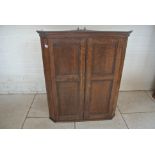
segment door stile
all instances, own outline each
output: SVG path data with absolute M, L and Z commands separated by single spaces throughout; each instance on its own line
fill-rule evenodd
M 53 100 L 52 100 L 55 107 L 55 120 L 56 120 L 60 119 L 58 117 L 58 103 L 57 96 L 56 81 L 55 73 L 54 58 L 53 43 L 52 39 L 48 39 L 48 42 L 50 42 L 48 45 L 49 51 L 50 61 L 51 75 L 52 88 L 51 92 L 53 97 Z
M 85 60 L 86 54 L 86 41 L 84 38 L 81 42 L 80 57 L 80 104 L 79 108 L 80 107 L 79 111 L 80 115 L 80 119 L 83 119 L 84 115 L 84 110 L 85 94 L 85 74 L 86 68 L 85 70 L 86 64 Z
M 91 83 L 91 73 L 92 59 L 92 55 L 91 50 L 92 52 L 92 45 L 91 47 L 92 41 L 91 37 L 88 42 L 88 39 L 87 42 L 86 59 L 86 66 L 85 81 L 85 97 L 84 112 L 85 110 L 84 115 L 84 119 L 87 119 L 89 116 L 89 99 L 90 95 Z

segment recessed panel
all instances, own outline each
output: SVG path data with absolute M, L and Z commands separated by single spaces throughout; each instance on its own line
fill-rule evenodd
M 99 75 L 112 74 L 114 70 L 115 56 L 116 53 L 115 44 L 109 45 L 103 44 L 99 44 L 95 43 L 93 46 L 92 55 L 92 74 L 95 75 Z
M 56 43 L 53 45 L 54 57 L 55 71 L 56 75 L 74 75 L 79 73 L 79 62 L 80 48 L 80 44 L 72 43 L 71 41 L 69 42 L 65 42 L 67 43 L 60 42 Z
M 104 114 L 108 113 L 109 109 L 109 104 L 111 92 L 112 81 L 92 81 L 91 84 L 90 100 L 89 111 L 90 114 Z
M 78 112 L 80 104 L 79 103 L 79 90 L 80 92 L 79 87 L 79 82 L 58 82 L 57 84 L 57 88 L 58 102 L 59 114 L 60 116 L 71 115 L 77 115 L 79 111 Z

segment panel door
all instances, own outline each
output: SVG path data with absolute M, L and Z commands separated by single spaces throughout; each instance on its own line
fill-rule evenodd
M 121 58 L 121 53 L 119 45 L 119 40 L 116 38 L 112 39 L 114 38 L 106 37 L 107 38 L 102 37 L 100 38 L 92 38 L 88 39 L 88 47 L 87 54 L 86 59 L 87 57 L 86 66 L 86 86 L 85 105 L 85 109 L 84 118 L 89 120 L 90 119 L 100 119 L 111 118 L 114 114 L 115 108 L 118 92 L 119 80 L 120 76 L 118 76 L 119 72 L 120 72 Z
M 52 93 L 54 105 L 56 106 L 56 113 L 55 111 L 56 120 L 62 121 L 79 120 L 83 119 L 83 115 L 84 95 L 84 88 L 85 60 L 85 40 L 73 38 L 64 38 L 60 39 L 48 39 L 49 48 L 51 64 L 52 75 Z

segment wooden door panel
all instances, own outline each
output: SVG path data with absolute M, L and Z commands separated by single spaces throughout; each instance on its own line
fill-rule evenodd
M 90 102 L 89 111 L 90 115 L 93 114 L 104 114 L 109 112 L 108 106 L 110 98 L 112 82 L 110 81 L 92 81 L 91 83 L 90 98 Z
M 79 58 L 80 52 L 80 48 L 79 44 L 75 43 L 74 43 L 70 46 L 69 47 L 69 42 L 66 43 L 66 44 L 63 42 L 58 42 L 54 44 L 53 45 L 54 57 L 56 77 L 58 75 L 78 75 L 79 73 L 79 62 L 80 56 Z
M 59 114 L 62 118 L 65 115 L 78 115 L 78 111 L 77 111 L 79 107 L 80 96 L 79 92 L 80 92 L 79 86 L 79 82 L 58 82 L 57 85 L 58 105 L 59 103 Z
M 97 75 L 112 74 L 114 69 L 115 51 L 114 53 L 115 48 L 115 44 L 114 42 L 112 47 L 112 45 L 96 43 L 93 47 L 92 58 L 92 73 L 93 75 Z
M 57 115 L 56 120 L 63 121 L 75 120 L 79 120 L 83 119 L 83 115 L 84 93 L 84 85 L 85 63 L 85 40 L 69 38 L 65 39 L 64 38 L 60 39 L 49 39 L 48 43 L 50 44 L 50 51 L 52 55 L 53 59 L 51 63 L 52 63 L 53 67 L 53 84 L 52 88 L 55 93 L 54 101 L 57 107 Z
M 118 44 L 118 40 L 116 39 L 107 38 L 101 37 L 103 38 L 92 38 L 88 39 L 87 64 L 86 62 L 86 87 L 85 108 L 85 113 L 84 115 L 85 119 L 102 119 L 110 116 L 111 114 L 110 108 L 111 104 L 111 99 L 115 73 L 116 67 L 116 58 L 118 54 L 118 49 L 117 51 Z

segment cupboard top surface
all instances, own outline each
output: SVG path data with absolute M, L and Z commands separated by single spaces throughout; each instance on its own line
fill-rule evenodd
M 71 31 L 71 30 L 69 31 L 37 31 L 41 37 L 43 37 L 55 35 L 69 35 L 67 36 L 74 35 L 82 35 L 86 36 L 93 35 L 98 35 L 113 36 L 128 37 L 132 31 L 102 31 L 86 30 L 75 30 Z

